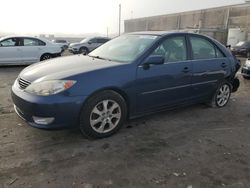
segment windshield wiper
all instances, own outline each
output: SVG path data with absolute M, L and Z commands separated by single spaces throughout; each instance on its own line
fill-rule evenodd
M 95 56 L 87 55 L 90 57 L 99 59 L 111 61 L 110 59 L 104 58 L 99 56 Z

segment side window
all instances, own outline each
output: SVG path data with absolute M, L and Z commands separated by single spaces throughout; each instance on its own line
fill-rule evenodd
M 107 39 L 103 38 L 98 38 L 97 41 L 97 43 L 104 43 L 108 41 Z
M 29 38 L 24 38 L 23 40 L 24 46 L 44 46 L 45 44 L 45 43 L 37 39 Z
M 175 62 L 187 60 L 187 54 L 186 41 L 184 36 L 179 36 L 181 37 L 174 37 L 167 39 L 163 42 L 162 42 L 160 46 L 156 48 L 152 55 L 160 55 L 164 56 L 165 60 L 165 64 L 167 62 Z
M 214 45 L 205 39 L 197 37 L 190 37 L 190 40 L 193 52 L 193 59 L 197 60 L 198 59 L 207 59 L 216 58 L 216 51 Z
M 39 46 L 46 46 L 46 43 L 42 41 L 37 39 Z
M 217 47 L 216 50 L 216 54 L 217 58 L 221 58 L 225 57 L 225 56 Z
M 97 39 L 96 38 L 90 39 L 89 43 L 90 42 L 93 43 L 97 43 Z
M 20 40 L 17 38 L 11 38 L 4 40 L 1 42 L 0 41 L 0 46 L 5 47 L 9 47 L 20 46 Z
M 23 40 L 24 46 L 38 46 L 39 44 L 37 40 L 29 38 L 24 38 Z

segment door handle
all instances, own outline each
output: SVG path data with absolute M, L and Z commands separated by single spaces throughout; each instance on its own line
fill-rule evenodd
M 227 64 L 226 63 L 222 63 L 221 66 L 223 68 L 227 67 Z
M 188 73 L 189 72 L 189 68 L 187 67 L 186 67 L 181 71 L 184 73 Z

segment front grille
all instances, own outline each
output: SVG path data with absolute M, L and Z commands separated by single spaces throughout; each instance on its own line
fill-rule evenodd
M 30 82 L 21 78 L 18 78 L 18 82 L 19 86 L 21 89 L 25 89 L 27 87 L 31 84 Z

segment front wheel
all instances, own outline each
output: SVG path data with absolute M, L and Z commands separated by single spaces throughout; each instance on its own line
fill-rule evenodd
M 85 55 L 87 55 L 89 52 L 88 48 L 84 47 L 82 47 L 79 49 L 79 53 Z
M 80 117 L 80 128 L 83 134 L 91 138 L 102 138 L 110 136 L 117 132 L 121 127 L 125 121 L 127 112 L 126 103 L 122 96 L 115 92 L 110 90 L 106 90 L 108 91 L 103 91 L 94 95 L 88 100 L 83 107 Z
M 214 95 L 210 104 L 210 106 L 214 107 L 218 107 L 220 108 L 226 106 L 226 105 L 228 102 L 230 98 L 231 94 L 231 85 L 229 83 L 225 82 L 226 83 L 221 84 L 218 88 Z

